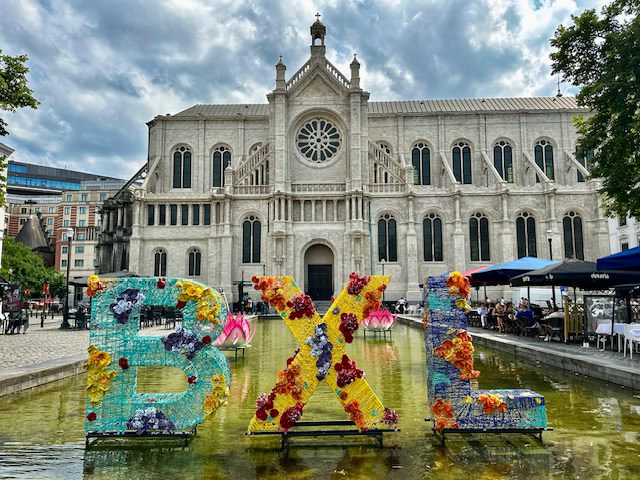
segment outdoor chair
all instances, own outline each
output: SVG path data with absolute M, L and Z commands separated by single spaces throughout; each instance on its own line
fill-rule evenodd
M 531 336 L 532 338 L 538 336 L 540 332 L 540 329 L 538 321 L 539 321 L 538 317 L 534 317 L 535 322 L 537 323 L 532 327 L 526 326 L 526 320 L 523 322 L 521 332 L 520 331 L 521 336 L 527 337 Z
M 623 356 L 626 356 L 626 349 L 628 344 L 630 351 L 630 358 L 633 359 L 633 352 L 634 346 L 640 345 L 640 323 L 633 323 L 629 324 L 624 324 L 624 341 Z
M 557 336 L 563 339 L 564 331 L 564 318 L 552 317 L 548 319 L 548 324 L 551 330 L 553 336 Z
M 596 319 L 597 325 L 596 332 L 601 332 L 603 333 L 598 333 L 597 338 L 597 345 L 599 349 L 602 342 L 602 346 L 601 350 L 606 350 L 606 343 L 609 338 L 611 341 L 611 348 L 613 348 L 613 342 L 614 340 L 612 335 L 611 337 L 611 320 Z M 604 328 L 606 328 L 607 333 L 602 332 Z M 604 325 L 606 327 L 601 327 Z

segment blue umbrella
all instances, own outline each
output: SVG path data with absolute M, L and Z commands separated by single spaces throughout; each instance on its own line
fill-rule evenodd
M 489 267 L 479 272 L 471 274 L 472 279 L 476 284 L 487 285 L 505 285 L 509 284 L 509 278 L 526 273 L 530 271 L 539 269 L 558 262 L 532 257 L 522 257 L 522 258 Z
M 640 246 L 630 249 L 601 258 L 597 260 L 597 270 L 621 270 L 640 271 Z

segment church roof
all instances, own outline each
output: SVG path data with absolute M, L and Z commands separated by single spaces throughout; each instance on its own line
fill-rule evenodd
M 48 242 L 38 218 L 31 215 L 22 227 L 15 238 L 16 241 L 24 245 L 30 249 L 33 250 L 40 248 L 48 248 Z
M 489 112 L 526 112 L 568 110 L 576 110 L 589 111 L 578 106 L 574 97 L 569 96 L 557 97 L 525 97 L 503 98 L 467 99 L 417 100 L 368 102 L 368 110 L 371 115 L 462 113 Z M 263 117 L 268 116 L 269 104 L 197 104 L 172 116 L 175 117 L 195 117 L 201 115 L 208 117 L 222 117 L 233 118 L 241 115 L 245 117 Z

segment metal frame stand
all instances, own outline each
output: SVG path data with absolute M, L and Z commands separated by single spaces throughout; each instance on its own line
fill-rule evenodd
M 197 432 L 197 426 L 189 430 L 171 432 L 159 431 L 150 431 L 142 435 L 138 435 L 135 431 L 115 432 L 86 432 L 85 447 L 89 448 L 98 446 L 99 444 L 112 442 L 124 438 L 132 441 L 141 440 L 148 444 L 157 442 L 150 442 L 150 440 L 160 441 L 164 443 L 173 441 L 182 443 L 185 448 Z
M 242 357 L 244 360 L 245 354 L 245 349 L 249 347 L 245 346 L 241 346 L 243 347 L 227 347 L 223 348 L 217 347 L 221 351 L 232 351 L 234 352 L 234 356 L 236 361 L 238 360 L 238 351 L 241 350 L 242 352 Z
M 483 429 L 466 428 L 456 429 L 450 429 L 446 428 L 441 430 L 436 430 L 433 427 L 432 430 L 436 436 L 440 438 L 440 445 L 444 448 L 446 439 L 446 434 L 509 434 L 513 433 L 520 434 L 531 435 L 538 439 L 541 444 L 542 442 L 542 433 L 545 431 L 553 431 L 553 427 L 547 427 L 545 428 L 535 428 L 531 429 L 523 428 L 499 428 L 493 429 L 489 428 Z
M 386 341 L 387 332 L 389 335 L 389 339 L 392 339 L 392 329 L 384 330 L 369 330 L 363 329 L 363 333 L 365 340 L 366 338 L 367 332 L 372 333 L 373 333 L 374 340 L 377 337 L 379 333 Z
M 300 421 L 295 424 L 295 430 L 290 430 L 286 432 L 280 431 L 260 431 L 246 433 L 250 436 L 263 435 L 281 435 L 281 451 L 287 448 L 289 440 L 294 437 L 338 437 L 351 436 L 374 437 L 380 448 L 384 448 L 383 437 L 383 433 L 388 433 L 399 432 L 400 430 L 373 429 L 362 431 L 355 429 L 314 429 L 308 430 L 307 427 L 343 427 L 356 425 L 350 420 L 331 420 L 327 421 Z M 304 430 L 297 430 L 300 428 Z

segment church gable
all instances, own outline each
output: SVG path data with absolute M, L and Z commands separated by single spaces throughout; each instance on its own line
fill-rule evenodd
M 336 96 L 341 97 L 345 96 L 347 92 L 345 88 L 341 85 L 327 73 L 323 72 L 320 67 L 317 67 L 310 72 L 306 73 L 305 78 L 295 85 L 292 91 L 290 92 L 291 98 L 306 98 L 329 97 Z

